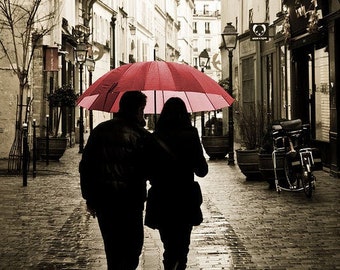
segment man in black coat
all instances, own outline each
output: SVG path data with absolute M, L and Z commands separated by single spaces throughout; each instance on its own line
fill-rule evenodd
M 146 96 L 138 90 L 124 93 L 121 99 L 119 112 L 114 115 L 113 119 L 99 124 L 91 133 L 84 149 L 81 161 L 79 166 L 82 196 L 86 200 L 88 210 L 93 216 L 97 217 L 104 243 L 107 260 L 108 269 L 121 270 L 133 270 L 137 268 L 143 244 L 143 212 L 146 195 L 146 181 L 148 173 L 149 159 L 146 149 L 151 139 L 150 133 L 144 129 L 145 124 L 143 112 L 146 104 Z

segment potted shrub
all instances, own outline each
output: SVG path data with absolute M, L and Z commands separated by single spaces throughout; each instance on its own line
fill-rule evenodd
M 72 110 L 75 106 L 78 96 L 75 92 L 71 85 L 65 85 L 57 89 L 52 93 L 48 95 L 49 107 L 56 111 L 56 119 L 55 124 L 53 127 L 53 137 L 58 137 L 59 127 L 60 125 L 62 112 L 66 110 Z M 66 134 L 62 134 L 63 137 Z
M 48 95 L 48 99 L 49 105 L 53 114 L 52 129 L 51 136 L 48 137 L 49 143 L 49 149 L 48 153 L 46 147 L 47 141 L 46 137 L 37 138 L 38 155 L 45 160 L 47 153 L 50 159 L 55 160 L 59 160 L 64 153 L 66 149 L 68 140 L 65 133 L 63 132 L 60 134 L 59 132 L 62 114 L 69 115 L 75 106 L 76 101 L 78 97 L 71 85 L 65 85 L 60 87 L 50 94 Z
M 205 136 L 202 136 L 202 143 L 205 150 L 210 159 L 224 159 L 227 154 L 229 150 L 229 144 L 228 135 L 223 135 L 223 125 L 222 118 L 219 118 L 215 116 L 214 116 L 208 120 L 205 124 Z
M 241 171 L 246 177 L 247 180 L 258 179 L 262 179 L 262 176 L 259 170 L 259 159 L 258 155 L 259 149 L 263 135 L 264 127 L 264 119 L 263 108 L 260 108 L 256 111 L 254 102 L 249 104 L 245 104 L 241 107 L 240 104 L 235 104 L 235 116 L 238 124 L 241 141 L 241 148 L 236 150 L 237 163 Z
M 229 138 L 228 134 L 223 134 L 223 119 L 216 116 L 216 110 L 214 116 L 210 118 L 205 124 L 205 134 L 202 138 L 202 144 L 208 156 L 212 159 L 222 159 L 226 156 L 229 151 Z M 229 84 L 229 79 L 224 79 L 219 81 L 219 85 L 227 91 Z

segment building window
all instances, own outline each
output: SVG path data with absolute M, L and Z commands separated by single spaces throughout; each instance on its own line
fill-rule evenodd
M 206 39 L 205 42 L 205 47 L 208 52 L 211 52 L 211 40 L 210 39 Z
M 197 33 L 197 22 L 193 22 L 193 33 Z
M 193 51 L 196 52 L 198 51 L 198 43 L 197 39 L 195 39 L 192 41 Z
M 206 34 L 210 34 L 210 23 L 209 22 L 205 22 L 205 32 Z
M 203 14 L 205 15 L 209 15 L 209 5 L 205 4 L 204 7 Z
M 198 68 L 198 58 L 196 57 L 194 57 L 194 67 L 197 68 Z
M 265 21 L 268 22 L 270 21 L 270 9 L 269 0 L 266 0 L 266 4 L 265 2 L 266 6 L 266 17 Z

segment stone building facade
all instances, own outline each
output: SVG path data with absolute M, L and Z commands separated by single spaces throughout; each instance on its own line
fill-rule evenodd
M 328 167 L 332 175 L 339 177 L 340 173 L 339 138 L 339 98 L 337 94 L 339 89 L 339 40 L 336 35 L 339 31 L 340 5 L 339 1 L 330 0 L 326 1 L 302 1 L 284 0 L 255 2 L 245 1 L 230 1 L 222 0 L 222 25 L 231 21 L 239 33 L 237 46 L 234 52 L 233 71 L 234 91 L 236 99 L 243 105 L 249 104 L 255 108 L 266 108 L 266 120 L 268 124 L 277 119 L 293 119 L 300 118 L 305 123 L 309 123 L 311 127 L 312 144 L 321 150 L 324 166 Z M 250 23 L 268 24 L 268 40 L 252 40 Z M 224 52 L 223 61 L 223 74 L 227 74 L 229 68 L 226 51 Z

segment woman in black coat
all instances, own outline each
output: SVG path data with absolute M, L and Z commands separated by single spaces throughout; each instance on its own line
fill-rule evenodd
M 164 248 L 163 261 L 165 269 L 175 269 L 179 270 L 186 269 L 187 257 L 189 250 L 191 230 L 193 226 L 199 225 L 202 221 L 202 213 L 200 207 L 202 200 L 202 195 L 198 183 L 194 181 L 194 174 L 200 177 L 204 177 L 208 172 L 208 166 L 204 156 L 197 129 L 191 125 L 191 121 L 184 102 L 179 98 L 170 98 L 165 104 L 155 128 L 154 136 L 159 143 L 159 149 L 155 155 L 157 156 L 154 167 L 154 172 L 150 179 L 151 187 L 148 193 L 148 198 L 146 212 L 145 224 L 154 229 L 158 229 Z

